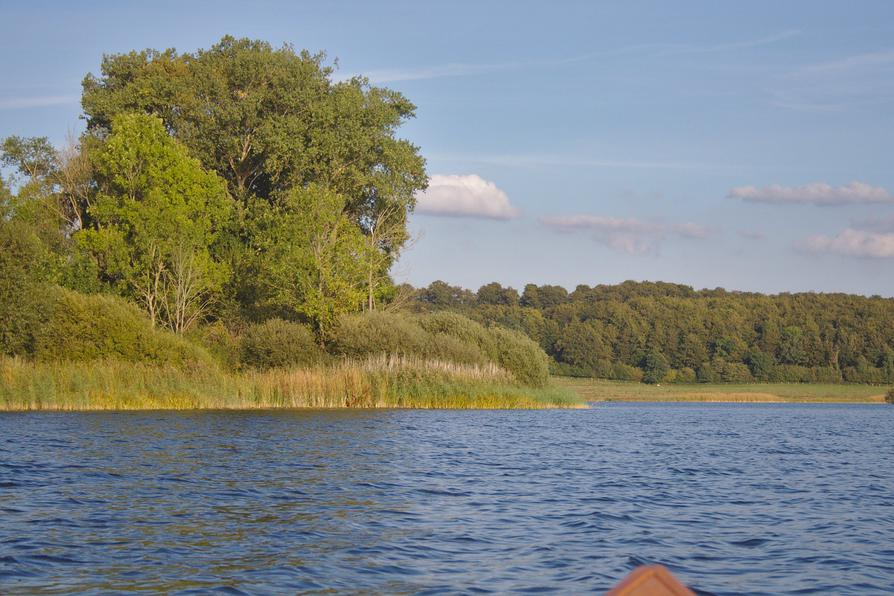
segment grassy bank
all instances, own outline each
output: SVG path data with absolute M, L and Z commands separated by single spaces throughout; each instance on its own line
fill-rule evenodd
M 586 401 L 637 401 L 660 402 L 748 402 L 781 403 L 791 402 L 836 403 L 884 403 L 885 388 L 865 385 L 845 384 L 758 383 L 750 384 L 691 384 L 649 385 L 642 383 L 579 378 L 559 377 L 554 382 L 557 386 L 572 390 Z
M 0 358 L 0 410 L 124 410 L 169 409 L 332 408 L 346 407 L 375 408 L 519 408 L 574 407 L 581 403 L 574 392 L 561 387 L 527 388 L 515 382 L 513 377 L 497 366 L 464 365 L 402 357 L 382 357 L 342 362 L 336 364 L 296 369 L 230 373 L 207 367 L 187 371 L 173 367 L 111 361 L 59 363 L 37 363 L 14 358 Z

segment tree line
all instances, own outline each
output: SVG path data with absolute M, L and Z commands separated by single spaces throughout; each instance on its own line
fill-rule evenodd
M 841 294 L 803 293 L 768 295 L 723 290 L 695 290 L 689 286 L 658 282 L 626 282 L 616 285 L 577 286 L 571 293 L 561 286 L 527 284 L 522 292 L 496 283 L 485 284 L 476 293 L 438 280 L 427 287 L 413 290 L 413 306 L 418 310 L 450 310 L 463 313 L 479 321 L 495 323 L 523 332 L 539 343 L 553 361 L 554 373 L 656 382 L 752 382 L 756 381 L 894 383 L 894 299 Z

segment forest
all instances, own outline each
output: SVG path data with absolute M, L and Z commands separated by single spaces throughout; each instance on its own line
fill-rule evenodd
M 396 135 L 401 124 L 414 117 L 415 107 L 405 96 L 358 77 L 336 82 L 324 55 L 226 36 L 210 48 L 190 53 L 150 50 L 103 56 L 99 75 L 87 74 L 81 87 L 85 132 L 57 147 L 46 137 L 6 137 L 0 152 L 0 351 L 9 375 L 38 375 L 20 363 L 120 362 L 190 371 L 213 369 L 230 374 L 362 362 L 395 356 L 406 375 L 443 374 L 447 382 L 489 379 L 495 393 L 515 394 L 517 387 L 545 388 L 550 373 L 660 383 L 780 381 L 894 383 L 894 301 L 877 297 L 812 294 L 761 295 L 656 283 L 564 287 L 528 284 L 521 293 L 493 282 L 473 292 L 438 281 L 421 290 L 395 283 L 389 272 L 408 244 L 407 222 L 428 179 L 420 148 Z M 363 389 L 381 402 L 387 383 Z M 348 390 L 339 384 L 332 394 L 342 396 Z M 431 384 L 405 391 L 432 391 Z
M 451 310 L 488 324 L 497 324 L 520 331 L 539 343 L 551 358 L 553 373 L 645 382 L 715 383 L 773 382 L 886 384 L 894 382 L 894 300 L 889 298 L 813 293 L 767 295 L 718 289 L 696 290 L 688 286 L 661 282 L 626 282 L 615 285 L 577 286 L 571 293 L 561 286 L 527 284 L 521 293 L 495 282 L 484 285 L 476 293 L 439 281 L 412 292 L 413 308 L 420 311 Z

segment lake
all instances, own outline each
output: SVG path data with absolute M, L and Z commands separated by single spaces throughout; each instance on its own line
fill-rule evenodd
M 0 413 L 0 592 L 7 594 L 107 593 L 111 591 L 251 594 L 337 591 L 342 593 L 563 592 L 604 591 L 638 564 L 660 562 L 700 593 L 880 593 L 894 589 L 894 407 L 772 404 L 597 404 L 588 411 L 302 411 L 91 413 Z

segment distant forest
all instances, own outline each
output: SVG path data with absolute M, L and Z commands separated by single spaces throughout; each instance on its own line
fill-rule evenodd
M 414 310 L 453 310 L 484 323 L 493 323 L 521 331 L 539 343 L 553 361 L 553 373 L 650 382 L 848 382 L 882 384 L 894 382 L 894 299 L 840 294 L 807 293 L 768 295 L 722 290 L 695 290 L 688 286 L 669 283 L 628 281 L 617 285 L 578 286 L 572 293 L 556 285 L 526 285 L 522 292 L 494 283 L 483 285 L 476 293 L 438 280 L 427 287 L 409 291 Z

